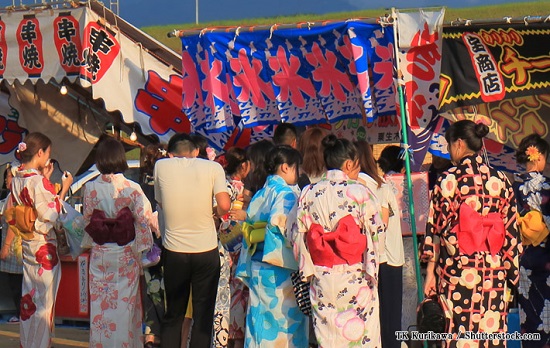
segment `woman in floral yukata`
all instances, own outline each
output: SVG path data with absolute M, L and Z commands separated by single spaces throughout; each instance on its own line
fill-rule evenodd
M 483 138 L 490 131 L 486 125 L 468 120 L 455 122 L 445 134 L 454 167 L 440 175 L 433 190 L 426 232 L 423 258 L 429 261 L 424 291 L 426 296 L 438 294 L 448 318 L 447 332 L 455 334 L 471 331 L 475 333 L 484 332 L 488 333 L 505 332 L 509 298 L 508 293 L 516 285 L 519 278 L 518 269 L 521 246 L 516 221 L 516 202 L 512 187 L 505 174 L 488 166 L 478 153 L 483 148 Z M 455 338 L 446 342 L 447 347 L 505 347 L 506 340 L 459 340 Z M 436 272 L 439 277 L 436 288 Z
M 360 170 L 358 151 L 352 143 L 345 139 L 337 139 L 333 134 L 323 138 L 324 158 L 328 172 L 322 176 L 320 181 L 305 188 L 300 197 L 297 210 L 297 224 L 293 227 L 294 252 L 305 281 L 311 280 L 310 293 L 315 333 L 320 347 L 328 348 L 353 346 L 366 347 L 381 347 L 378 292 L 379 241 L 383 252 L 383 239 L 385 227 L 379 214 L 377 201 L 371 191 L 357 181 Z
M 520 308 L 521 331 L 528 333 L 538 333 L 542 336 L 540 342 L 527 340 L 522 342 L 524 348 L 539 347 L 550 345 L 550 272 L 550 252 L 548 242 L 548 238 L 550 222 L 550 179 L 541 174 L 545 168 L 550 150 L 550 145 L 537 134 L 532 134 L 523 139 L 520 143 L 516 153 L 516 161 L 526 166 L 526 173 L 516 174 L 513 186 L 517 198 L 519 218 L 519 223 L 524 251 L 520 258 L 519 304 Z
M 112 138 L 106 138 L 100 142 L 96 151 L 96 165 L 101 174 L 97 179 L 86 184 L 84 191 L 84 217 L 86 224 L 86 231 L 82 244 L 85 248 L 91 248 L 89 272 L 90 280 L 90 347 L 129 347 L 134 348 L 143 347 L 142 330 L 142 304 L 139 291 L 139 282 L 141 271 L 141 253 L 151 248 L 153 244 L 150 222 L 152 214 L 151 206 L 139 184 L 125 178 L 123 173 L 127 168 L 124 148 L 120 142 Z
M 283 145 L 272 148 L 267 155 L 265 164 L 268 176 L 264 186 L 252 198 L 247 211 L 247 223 L 257 229 L 249 234 L 245 233 L 246 226 L 243 226 L 243 244 L 237 268 L 236 274 L 249 288 L 250 301 L 246 318 L 245 347 L 308 347 L 307 319 L 298 307 L 294 294 L 290 276 L 298 267 L 286 235 L 286 218 L 297 202 L 297 197 L 290 186 L 297 183 L 299 167 L 301 157 L 298 151 L 288 146 Z
M 43 348 L 50 347 L 54 324 L 53 319 L 53 311 L 61 274 L 61 270 L 57 250 L 57 241 L 54 229 L 61 210 L 61 200 L 67 192 L 72 182 L 72 176 L 67 172 L 62 182 L 62 189 L 59 197 L 49 178 L 53 171 L 53 166 L 50 162 L 51 140 L 42 133 L 34 132 L 27 135 L 23 142 L 19 143 L 17 151 L 21 159 L 21 164 L 12 180 L 11 191 L 11 204 L 31 209 L 36 218 L 35 222 L 28 221 L 23 225 L 18 222 L 6 220 L 21 233 L 23 262 L 23 277 L 21 307 L 20 342 L 22 348 Z M 30 230 L 26 231 L 24 225 L 30 226 Z

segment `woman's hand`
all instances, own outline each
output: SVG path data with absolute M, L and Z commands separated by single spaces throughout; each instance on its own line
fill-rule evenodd
M 0 251 L 0 258 L 1 260 L 5 260 L 9 255 L 9 245 L 4 244 Z
M 68 189 L 73 182 L 73 177 L 71 173 L 67 171 L 65 171 L 62 177 L 62 187 L 65 188 L 66 186 Z
M 229 212 L 230 218 L 231 220 L 238 221 L 245 221 L 247 217 L 246 211 L 241 209 L 236 210 L 232 209 Z
M 43 176 L 49 180 L 54 170 L 54 166 L 52 162 L 51 163 L 51 159 L 47 165 L 43 167 L 42 172 Z
M 60 193 L 59 196 L 61 200 L 64 200 L 66 195 L 68 192 L 72 183 L 73 183 L 73 177 L 71 173 L 67 171 L 65 171 L 62 176 L 62 188 Z

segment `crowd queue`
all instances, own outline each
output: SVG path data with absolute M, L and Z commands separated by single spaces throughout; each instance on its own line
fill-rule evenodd
M 261 140 L 244 149 L 233 147 L 217 157 L 201 135 L 175 134 L 167 144 L 148 145 L 143 152 L 141 182 L 136 183 L 123 176 L 127 167 L 123 145 L 112 137 L 101 141 L 96 150 L 96 164 L 102 176 L 85 185 L 83 202 L 85 231 L 82 247 L 90 249 L 90 347 L 310 347 L 400 347 L 396 331 L 412 329 L 402 325 L 402 318 L 408 315 L 405 300 L 416 295 L 403 281 L 414 246 L 404 247 L 396 189 L 386 177 L 403 172 L 400 147 L 386 147 L 377 161 L 368 142 L 342 139 L 319 127 L 308 128 L 298 137 L 295 126 L 283 122 L 276 128 L 273 140 Z M 465 120 L 454 123 L 446 133 L 452 163 L 440 165 L 431 180 L 432 192 L 426 235 L 421 246 L 421 259 L 427 263 L 424 294 L 441 304 L 447 333 L 482 332 L 491 333 L 506 332 L 509 306 L 519 303 L 522 332 L 540 333 L 540 340 L 522 342 L 524 347 L 550 346 L 550 255 L 547 244 L 550 209 L 550 182 L 543 174 L 550 147 L 539 135 L 526 136 L 517 149 L 516 160 L 526 168 L 511 183 L 505 174 L 492 168 L 483 155 L 483 138 L 489 133 L 486 125 Z M 2 271 L 20 275 L 11 282 L 19 310 L 21 347 L 50 347 L 53 333 L 54 306 L 61 272 L 57 249 L 62 201 L 73 178 L 66 174 L 58 190 L 51 184 L 50 139 L 39 133 L 30 133 L 17 148 L 21 162 L 6 171 L 10 192 L 3 210 L 5 224 L 0 265 L 17 264 L 16 240 L 20 240 L 22 268 Z M 507 340 L 447 340 L 443 344 L 449 347 L 504 347 Z M 155 245 L 163 249 L 159 265 L 144 268 L 142 259 Z

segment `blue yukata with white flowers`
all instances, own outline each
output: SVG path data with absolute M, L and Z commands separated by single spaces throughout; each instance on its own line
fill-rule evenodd
M 250 203 L 247 212 L 247 222 L 251 224 L 262 221 L 267 223 L 264 242 L 258 243 L 254 253 L 249 252 L 251 246 L 244 240 L 237 268 L 236 275 L 250 288 L 250 296 L 246 322 L 245 347 L 308 347 L 308 320 L 298 307 L 296 302 L 290 277 L 291 273 L 299 268 L 294 256 L 291 245 L 285 234 L 286 218 L 297 202 L 297 196 L 283 178 L 277 175 L 272 175 L 267 178 L 264 187 L 255 194 Z

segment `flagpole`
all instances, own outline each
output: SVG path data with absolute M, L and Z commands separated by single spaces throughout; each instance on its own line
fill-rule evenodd
M 196 14 L 195 12 L 196 16 L 195 16 L 196 18 L 196 25 L 200 24 L 199 23 L 199 0 L 195 0 L 196 10 Z
M 408 202 L 409 204 L 411 230 L 412 232 L 414 257 L 415 263 L 415 269 L 417 288 L 418 303 L 422 302 L 424 298 L 423 287 L 423 281 L 421 275 L 420 264 L 418 250 L 418 241 L 415 214 L 413 200 L 413 194 L 411 173 L 410 156 L 409 149 L 407 128 L 406 105 L 402 82 L 400 75 L 399 60 L 399 54 L 397 26 L 397 17 L 395 12 L 395 8 L 392 8 L 392 15 L 394 22 L 394 36 L 395 58 L 397 73 L 397 87 L 399 99 L 402 134 L 402 143 L 405 145 L 404 158 L 406 173 L 406 179 L 409 198 Z

